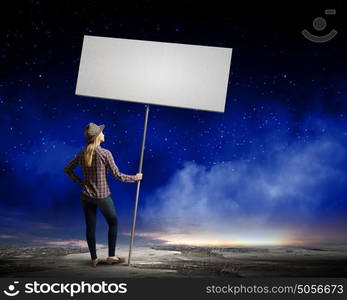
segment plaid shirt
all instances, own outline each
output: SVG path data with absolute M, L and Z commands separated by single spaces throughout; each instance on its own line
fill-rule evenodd
M 80 151 L 64 168 L 64 172 L 75 182 L 83 186 L 82 192 L 86 195 L 93 198 L 103 198 L 107 197 L 111 194 L 107 180 L 107 174 L 110 169 L 112 174 L 117 179 L 123 182 L 136 182 L 136 175 L 128 175 L 121 173 L 115 163 L 111 152 L 99 145 L 94 150 L 91 167 L 86 166 L 84 159 L 84 150 Z M 84 175 L 84 179 L 79 178 L 73 171 L 78 165 L 80 164 Z

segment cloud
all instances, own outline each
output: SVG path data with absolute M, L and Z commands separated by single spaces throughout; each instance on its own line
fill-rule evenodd
M 346 160 L 346 150 L 337 140 L 327 136 L 322 136 L 309 144 L 299 143 L 294 143 L 283 150 L 273 143 L 267 145 L 268 156 L 264 163 L 245 159 L 235 160 L 213 166 L 209 169 L 204 166 L 191 161 L 185 162 L 183 167 L 176 172 L 165 186 L 159 188 L 146 199 L 144 208 L 139 211 L 142 232 L 158 232 L 156 237 L 169 240 L 178 238 L 192 240 L 198 236 L 202 239 L 221 239 L 231 241 L 249 239 L 257 240 L 262 235 L 264 241 L 299 239 L 298 232 L 302 229 L 303 234 L 307 235 L 306 227 L 312 231 L 315 225 L 325 223 L 320 217 L 323 206 L 331 207 L 341 199 L 335 195 L 346 183 L 346 173 L 342 166 Z
M 38 239 L 33 239 L 32 242 L 37 243 L 41 245 L 56 246 L 75 247 L 88 247 L 87 243 L 85 240 L 73 239 L 68 240 L 62 239 L 58 239 L 54 240 L 47 238 L 36 238 Z M 102 247 L 106 247 L 106 245 L 102 244 L 96 243 L 96 247 L 98 248 Z
M 35 220 L 31 220 L 26 216 L 22 214 L 16 213 L 11 212 L 13 211 L 9 211 L 6 213 L 10 216 L 0 215 L 0 223 L 1 225 L 3 230 L 9 228 L 18 228 L 20 227 L 33 230 L 34 231 L 55 231 L 63 228 L 60 227 L 52 224 L 52 223 L 36 221 Z
M 1 234 L 0 237 L 0 239 L 15 239 L 18 238 L 14 235 Z

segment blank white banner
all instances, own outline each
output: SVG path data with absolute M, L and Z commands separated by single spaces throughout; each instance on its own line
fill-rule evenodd
M 84 35 L 83 44 L 76 89 L 77 95 L 151 104 L 220 112 L 224 112 L 228 85 L 232 49 L 228 48 L 148 41 L 92 36 Z

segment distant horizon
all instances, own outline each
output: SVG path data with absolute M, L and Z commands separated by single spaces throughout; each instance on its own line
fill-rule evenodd
M 142 239 L 137 241 L 135 237 L 134 247 L 150 247 L 157 246 L 165 248 L 183 247 L 214 248 L 240 248 L 238 247 L 246 248 L 269 247 L 279 248 L 294 247 L 339 247 L 347 246 L 347 242 L 331 242 L 309 243 L 304 243 L 272 244 L 268 244 L 264 243 L 260 244 L 249 244 L 245 243 L 231 244 L 208 244 L 168 243 L 162 240 L 148 240 Z M 51 239 L 18 240 L 0 235 L 0 247 L 32 247 L 73 248 L 88 248 L 86 241 L 81 239 L 69 239 L 65 240 L 61 239 L 49 240 Z M 129 246 L 129 235 L 123 235 L 121 233 L 116 247 L 123 246 Z M 108 247 L 107 243 L 99 243 L 97 240 L 97 248 L 106 248 Z

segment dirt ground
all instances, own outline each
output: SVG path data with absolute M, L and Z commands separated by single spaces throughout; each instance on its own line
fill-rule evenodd
M 128 246 L 117 247 L 117 254 L 126 259 L 125 263 L 117 265 L 107 265 L 105 261 L 107 254 L 107 248 L 99 248 L 97 253 L 100 261 L 96 268 L 90 268 L 90 255 L 87 248 L 20 247 L 0 247 L 0 277 L 89 277 L 98 278 L 161 277 L 305 277 L 347 277 L 347 254 L 346 247 L 200 247 L 155 245 L 157 246 L 143 246 L 133 248 L 131 266 L 127 265 L 128 251 Z

